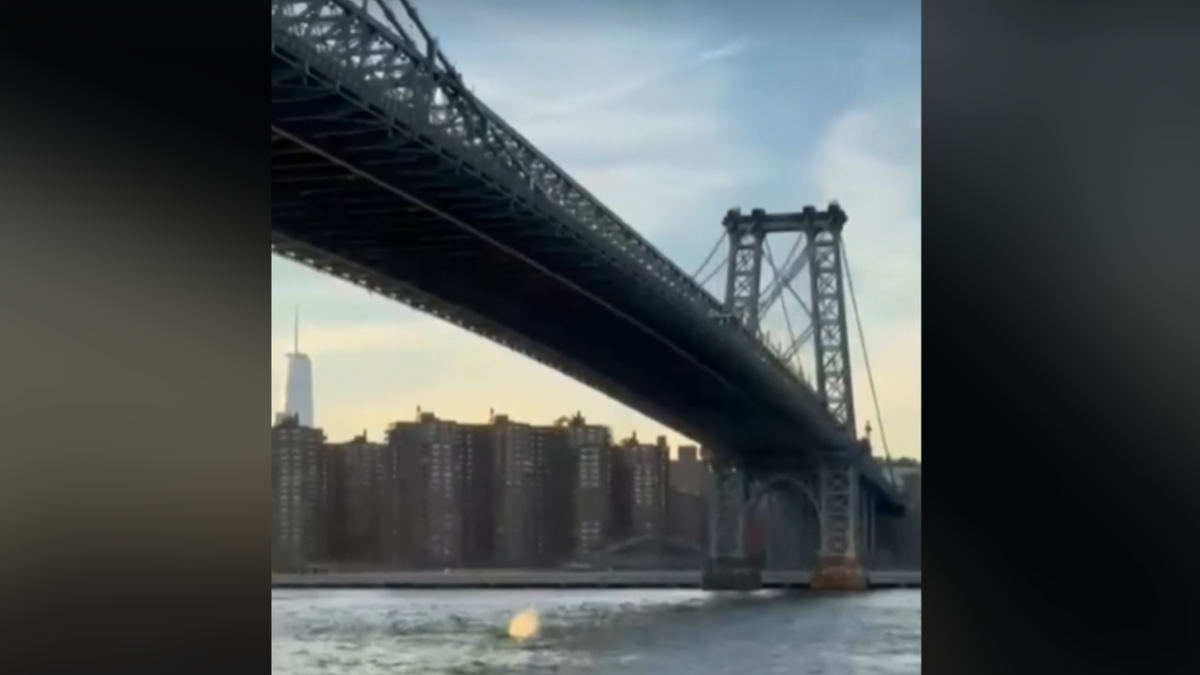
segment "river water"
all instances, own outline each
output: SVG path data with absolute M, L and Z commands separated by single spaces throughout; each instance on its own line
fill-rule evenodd
M 921 591 L 892 591 L 837 597 L 762 593 L 750 596 L 718 596 L 688 591 L 346 591 L 272 592 L 272 675 L 491 675 L 495 674 L 690 675 L 829 675 L 918 674 L 921 670 Z M 529 607 L 537 610 L 541 619 L 540 635 L 521 644 L 507 637 L 509 618 Z

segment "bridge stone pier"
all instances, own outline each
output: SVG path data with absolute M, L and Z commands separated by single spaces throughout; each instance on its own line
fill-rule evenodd
M 717 457 L 712 461 L 710 474 L 712 483 L 709 504 L 709 550 L 702 576 L 702 588 L 709 590 L 748 591 L 757 590 L 762 586 L 761 569 L 747 558 L 745 547 L 745 528 L 750 502 L 750 483 L 745 469 L 729 458 Z
M 818 498 L 822 514 L 821 523 L 821 549 L 816 569 L 813 576 L 813 588 L 818 590 L 845 591 L 866 589 L 866 581 L 863 569 L 861 552 L 865 549 L 864 513 L 868 507 L 867 500 L 861 498 L 861 484 L 857 472 L 850 466 L 836 465 L 820 468 Z

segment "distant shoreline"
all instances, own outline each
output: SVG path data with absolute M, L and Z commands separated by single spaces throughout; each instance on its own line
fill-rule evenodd
M 552 589 L 700 589 L 702 573 L 698 570 L 593 571 L 453 570 L 448 572 L 430 571 L 381 572 L 342 572 L 303 574 L 272 574 L 272 590 L 330 590 L 411 589 L 472 590 L 495 589 L 523 590 Z M 877 571 L 867 573 L 868 586 L 873 589 L 904 588 L 921 589 L 921 571 Z M 762 576 L 764 589 L 808 589 L 811 585 L 811 574 L 806 572 L 779 572 L 765 571 Z

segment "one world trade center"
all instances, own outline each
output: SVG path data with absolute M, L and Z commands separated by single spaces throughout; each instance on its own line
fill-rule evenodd
M 293 349 L 291 353 L 286 354 L 286 370 L 284 387 L 283 410 L 277 414 L 277 420 L 287 417 L 295 418 L 303 427 L 315 428 L 313 392 L 313 372 L 311 358 L 300 352 L 299 335 L 299 312 L 297 311 L 294 319 L 293 342 Z

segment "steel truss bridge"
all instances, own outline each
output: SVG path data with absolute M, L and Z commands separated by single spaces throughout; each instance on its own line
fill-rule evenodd
M 904 510 L 896 492 L 855 432 L 844 253 L 841 234 L 848 217 L 838 205 L 783 214 L 729 212 L 722 237 L 728 244 L 724 301 L 718 301 L 695 276 L 685 273 L 472 94 L 406 0 L 272 0 L 271 51 L 272 252 L 458 325 L 583 382 L 704 444 L 711 458 L 713 491 L 707 584 L 715 588 L 754 587 L 762 577 L 744 558 L 746 513 L 767 494 L 779 495 L 785 510 L 772 530 L 791 540 L 791 560 L 805 559 L 801 541 L 814 541 L 815 585 L 861 586 L 861 560 L 874 544 L 874 521 Z M 789 295 L 801 271 L 807 271 L 809 328 L 780 348 L 767 342 L 761 319 L 767 308 Z M 787 231 L 805 243 L 772 283 L 764 286 L 769 237 Z M 808 379 L 795 365 L 800 348 L 813 344 L 815 370 Z

